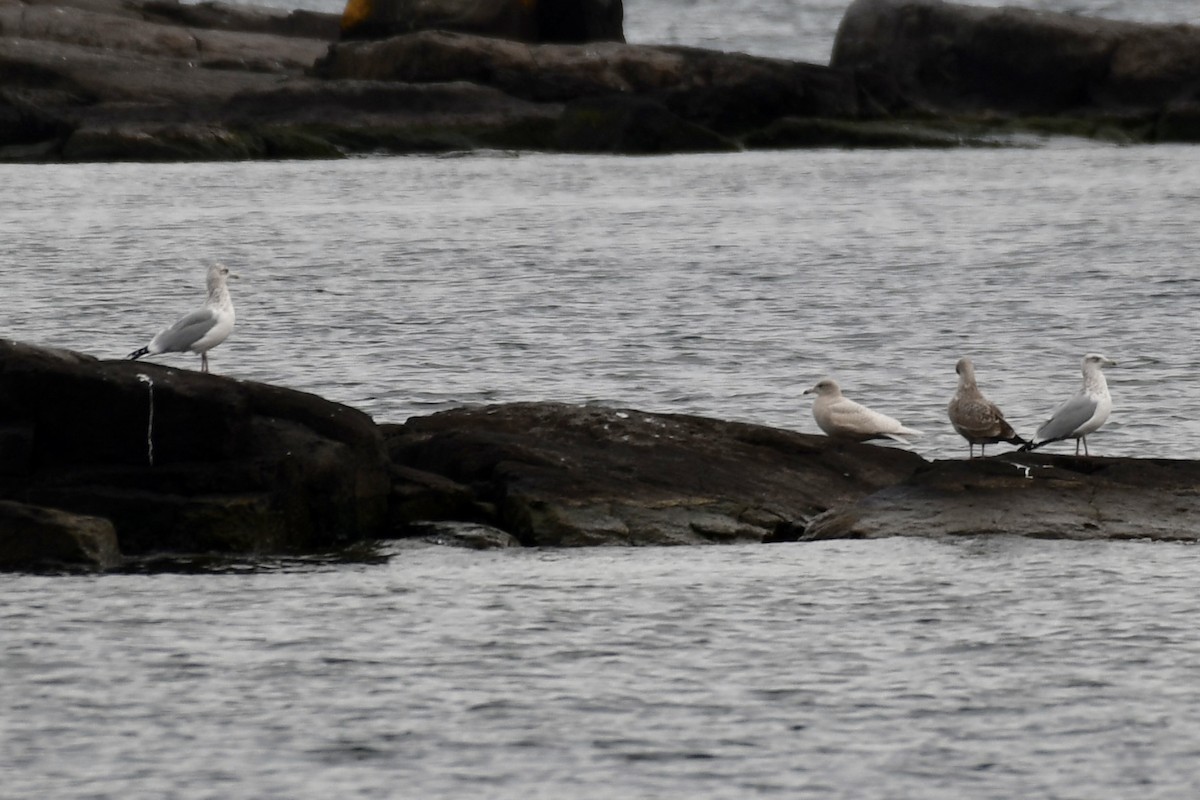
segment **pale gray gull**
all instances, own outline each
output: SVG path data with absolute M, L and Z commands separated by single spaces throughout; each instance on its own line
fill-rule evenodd
M 146 355 L 179 352 L 191 352 L 201 354 L 201 372 L 208 372 L 207 351 L 223 342 L 233 330 L 235 323 L 235 314 L 226 279 L 239 277 L 225 265 L 215 264 L 207 271 L 207 285 L 208 295 L 204 306 L 182 317 L 172 325 L 156 334 L 148 345 L 131 353 L 127 358 L 136 359 Z
M 1076 440 L 1076 456 L 1082 441 L 1085 456 L 1089 455 L 1085 437 L 1100 428 L 1107 420 L 1111 412 L 1112 404 L 1105 377 L 1102 372 L 1103 366 L 1116 366 L 1115 362 L 1102 355 L 1089 353 L 1082 360 L 1083 385 L 1076 394 L 1057 408 L 1049 419 L 1038 428 L 1033 441 L 1022 449 L 1031 450 L 1049 443 L 1072 438 Z
M 981 456 L 985 453 L 986 444 L 1004 442 L 1021 445 L 1028 442 L 1019 436 L 1005 419 L 1000 409 L 983 395 L 977 386 L 973 363 L 969 358 L 959 358 L 955 369 L 959 377 L 958 386 L 955 394 L 948 404 L 948 415 L 954 429 L 969 442 L 969 458 L 973 458 L 973 449 L 976 444 L 981 445 Z
M 907 428 L 894 418 L 872 410 L 844 396 L 837 382 L 826 377 L 803 394 L 817 394 L 813 407 L 813 415 L 819 427 L 830 437 L 862 442 L 873 439 L 888 438 L 904 442 L 902 437 L 922 435 L 920 431 Z

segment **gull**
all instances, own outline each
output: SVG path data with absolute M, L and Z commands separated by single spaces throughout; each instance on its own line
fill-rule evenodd
M 954 429 L 969 442 L 969 458 L 973 458 L 973 449 L 976 444 L 981 445 L 981 456 L 985 453 L 986 443 L 1008 442 L 1014 444 L 1027 444 L 1026 440 L 1017 435 L 998 407 L 984 396 L 977 387 L 972 360 L 966 357 L 958 359 L 956 371 L 959 376 L 957 391 L 948 404 L 948 415 Z
M 825 378 L 803 393 L 818 395 L 813 405 L 813 415 L 819 427 L 830 437 L 861 442 L 873 439 L 888 438 L 904 442 L 903 436 L 922 436 L 920 431 L 907 428 L 894 418 L 871 410 L 854 401 L 844 397 L 838 383 L 834 379 Z
M 1112 409 L 1112 403 L 1105 378 L 1101 370 L 1105 366 L 1116 366 L 1115 362 L 1100 354 L 1089 353 L 1082 360 L 1083 385 L 1077 393 L 1057 408 L 1048 420 L 1039 427 L 1032 442 L 1024 446 L 1021 450 L 1031 450 L 1052 442 L 1073 438 L 1076 440 L 1076 456 L 1082 441 L 1085 456 L 1089 455 L 1085 437 L 1099 428 L 1107 421 Z
M 235 312 L 226 283 L 228 278 L 239 277 L 225 265 L 215 264 L 207 270 L 207 284 L 208 296 L 204 306 L 182 317 L 172 325 L 156 334 L 148 345 L 129 354 L 128 359 L 137 359 L 145 355 L 188 351 L 201 355 L 201 372 L 208 372 L 207 351 L 224 341 L 235 327 Z

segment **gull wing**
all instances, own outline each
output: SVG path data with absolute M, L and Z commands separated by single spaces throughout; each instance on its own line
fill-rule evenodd
M 950 404 L 949 417 L 954 427 L 962 435 L 969 438 L 982 438 L 1013 435 L 1000 410 L 996 405 L 985 399 L 962 399 Z
M 204 307 L 186 315 L 167 328 L 157 334 L 151 342 L 148 349 L 153 353 L 174 352 L 185 352 L 207 334 L 217 323 L 217 315 L 213 309 Z
M 886 434 L 907 432 L 900 422 L 886 415 L 871 410 L 854 401 L 844 399 L 828 408 L 830 423 L 840 432 L 853 436 L 870 437 Z
M 1048 420 L 1039 427 L 1035 437 L 1036 441 L 1051 441 L 1070 437 L 1076 430 L 1093 417 L 1098 407 L 1098 400 L 1081 391 L 1059 406 Z

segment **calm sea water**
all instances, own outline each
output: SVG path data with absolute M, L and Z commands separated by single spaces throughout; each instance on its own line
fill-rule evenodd
M 292 561 L 190 574 L 3 577 L 0 594 L 0 798 L 747 798 L 1183 798 L 1200 789 L 1200 654 L 1193 622 L 1200 610 L 1197 549 L 1176 544 L 1051 542 L 998 537 L 683 549 L 470 552 L 399 545 L 371 563 Z M 1113 421 L 1091 438 L 1093 453 L 1199 457 L 1197 214 L 1200 168 L 1194 147 L 1124 148 L 1066 141 L 1035 149 L 934 153 L 828 151 L 631 159 L 497 154 L 274 164 L 0 166 L 0 336 L 120 358 L 201 298 L 204 266 L 220 259 L 237 269 L 238 330 L 211 355 L 215 372 L 310 390 L 393 421 L 465 403 L 551 399 L 713 415 L 816 432 L 802 389 L 833 374 L 850 394 L 927 432 L 915 448 L 929 458 L 965 455 L 944 417 L 959 355 L 973 355 L 982 386 L 1026 433 L 1078 385 L 1078 358 L 1091 349 L 1112 356 Z M 628 4 L 630 39 L 673 40 L 787 56 L 788 26 L 712 4 Z M 816 4 L 756 4 L 766 19 L 835 19 Z M 1195 14 L 1191 2 L 1113 5 L 1114 16 Z M 830 34 L 815 23 L 795 36 L 798 51 L 828 49 Z M 195 357 L 167 356 L 162 362 L 195 369 Z

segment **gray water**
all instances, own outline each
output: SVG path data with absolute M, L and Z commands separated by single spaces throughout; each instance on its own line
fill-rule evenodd
M 1079 386 L 1082 354 L 1100 351 L 1120 364 L 1108 371 L 1115 409 L 1110 422 L 1088 440 L 1094 454 L 1200 457 L 1199 248 L 1195 235 L 1200 165 L 1194 148 L 1059 143 L 1038 149 L 943 152 L 831 151 L 627 158 L 528 155 L 374 159 L 313 163 L 19 166 L 2 168 L 0 222 L 6 232 L 4 336 L 118 359 L 146 342 L 161 326 L 201 301 L 204 265 L 225 260 L 242 276 L 232 287 L 239 327 L 210 357 L 214 370 L 228 376 L 284 384 L 359 407 L 385 423 L 464 404 L 548 399 L 700 414 L 818 433 L 804 390 L 826 375 L 839 379 L 846 393 L 926 433 L 914 447 L 928 457 L 957 457 L 965 448 L 944 417 L 959 356 L 973 356 L 982 388 L 1026 435 Z M 161 362 L 195 369 L 196 355 L 168 355 Z
M 283 569 L 246 574 L 5 578 L 0 609 L 0 724 L 5 798 L 664 798 L 800 797 L 857 800 L 996 798 L 1184 798 L 1200 789 L 1200 647 L 1195 634 L 1197 549 L 1188 546 L 1058 542 L 997 537 L 951 541 L 899 540 L 721 548 L 468 553 L 435 548 L 399 550 L 387 566 Z
M 476 552 L 397 546 L 371 562 L 285 561 L 191 574 L 4 576 L 0 583 L 0 798 L 847 798 L 1193 798 L 1200 787 L 1196 549 L 1176 544 L 1054 542 L 996 537 L 678 549 Z M 982 386 L 1026 434 L 1078 384 L 1078 358 L 1095 349 L 1121 362 L 1109 372 L 1116 411 L 1090 442 L 1093 453 L 1198 458 L 1196 221 L 1200 168 L 1194 147 L 1115 147 L 1062 140 L 1040 148 L 939 153 L 827 151 L 631 159 L 499 154 L 314 163 L 0 166 L 0 336 L 120 358 L 201 299 L 204 266 L 222 259 L 243 275 L 233 286 L 239 328 L 211 354 L 214 372 L 314 391 L 390 422 L 463 404 L 548 399 L 710 415 L 817 432 L 801 390 L 828 374 L 852 395 L 927 432 L 914 447 L 928 458 L 966 455 L 944 417 L 959 355 L 974 356 Z M 785 56 L 786 25 L 710 3 L 656 7 L 650 18 L 626 3 L 629 37 L 710 45 L 708 30 L 731 48 Z M 832 19 L 796 35 L 797 50 L 827 48 L 835 20 L 816 4 L 754 4 L 766 19 Z M 1190 3 L 1122 3 L 1113 14 L 1187 20 Z M 160 362 L 194 370 L 195 356 L 162 356 Z

